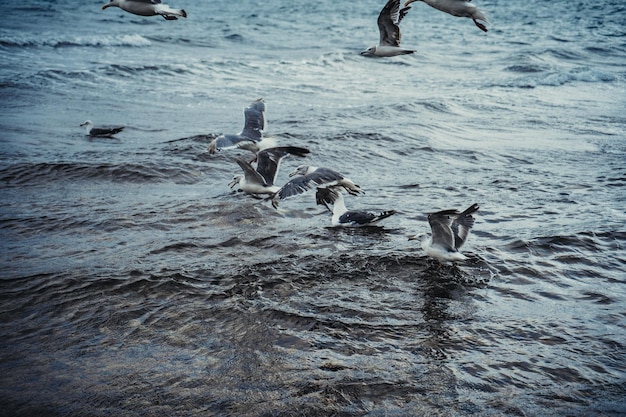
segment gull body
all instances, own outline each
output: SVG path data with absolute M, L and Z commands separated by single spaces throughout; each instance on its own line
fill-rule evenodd
M 411 7 L 405 7 L 400 10 L 400 0 L 389 0 L 380 12 L 377 22 L 379 28 L 380 36 L 378 45 L 370 47 L 366 50 L 361 52 L 361 55 L 366 56 L 388 57 L 414 53 L 414 50 L 408 50 L 400 47 L 401 35 L 399 24 Z
M 94 137 L 111 137 L 116 134 L 122 131 L 125 127 L 94 127 L 92 120 L 87 120 L 81 124 L 80 123 L 80 127 L 84 127 L 87 135 Z
M 474 204 L 462 212 L 455 209 L 439 211 L 428 215 L 428 219 L 431 229 L 431 236 L 422 241 L 422 247 L 429 256 L 441 261 L 461 261 L 467 259 L 459 250 L 465 242 L 474 223 L 473 213 L 479 209 L 478 204 Z
M 348 210 L 345 205 L 344 197 L 340 190 L 335 190 L 336 187 L 329 187 L 325 188 L 318 188 L 316 195 L 316 200 L 318 205 L 324 205 L 332 214 L 331 222 L 332 226 L 371 226 L 388 217 L 396 213 L 394 210 L 384 211 L 378 214 L 362 210 Z M 332 204 L 332 210 L 328 207 Z
M 159 15 L 168 20 L 175 20 L 179 17 L 187 18 L 187 12 L 183 9 L 171 9 L 168 5 L 162 4 L 161 0 L 112 0 L 102 6 L 103 10 L 110 7 L 118 7 L 129 13 L 142 16 L 150 16 Z
M 488 30 L 484 23 L 478 21 L 480 20 L 489 23 L 488 19 L 482 11 L 478 7 L 471 3 L 471 0 L 407 0 L 404 4 L 405 7 L 414 2 L 418 1 L 422 1 L 432 7 L 439 10 L 457 17 L 462 17 L 471 18 L 477 27 L 486 33 Z

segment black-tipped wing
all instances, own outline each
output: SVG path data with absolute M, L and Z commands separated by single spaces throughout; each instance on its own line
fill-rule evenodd
M 235 158 L 235 160 L 244 172 L 245 177 L 247 182 L 252 183 L 263 185 L 272 185 L 272 183 L 268 183 L 264 177 L 258 172 L 254 168 L 249 162 L 241 158 Z
M 311 173 L 303 176 L 295 177 L 284 185 L 277 193 L 277 197 L 282 200 L 283 199 L 300 194 L 316 186 L 326 186 L 335 185 L 344 178 L 342 175 L 335 171 L 327 168 L 319 168 Z
M 293 146 L 279 146 L 281 147 L 268 148 L 267 151 L 274 150 L 280 151 L 285 153 L 288 154 L 300 157 L 304 157 L 311 152 L 309 150 L 305 148 Z
M 264 130 L 265 130 L 265 104 L 262 99 L 258 99 L 249 106 L 244 111 L 245 122 L 241 135 L 249 138 L 255 141 L 260 141 Z
M 470 230 L 473 226 L 474 220 L 472 213 L 476 212 L 479 208 L 478 204 L 474 204 L 468 208 L 457 216 L 452 222 L 450 227 L 454 235 L 454 244 L 456 249 L 458 249 L 464 244 L 466 240 Z
M 383 8 L 380 13 L 377 21 L 379 29 L 380 35 L 379 43 L 382 45 L 386 45 L 398 47 L 400 46 L 401 36 L 399 25 L 401 21 L 406 15 L 411 7 L 406 7 L 400 10 L 400 0 L 389 0 Z

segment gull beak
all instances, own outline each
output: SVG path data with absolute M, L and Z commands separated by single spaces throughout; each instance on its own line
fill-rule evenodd
M 297 175 L 299 173 L 296 171 L 294 171 L 288 174 L 289 177 L 293 177 Z
M 240 179 L 238 178 L 240 177 L 234 177 L 229 183 L 228 185 L 231 189 L 236 186 L 235 185 L 239 184 Z
M 406 7 L 410 4 L 416 1 L 420 1 L 418 0 L 407 0 L 406 2 L 405 0 L 404 7 Z
M 106 3 L 108 4 L 104 4 L 102 7 L 102 10 L 104 10 L 112 5 L 110 4 L 112 3 Z

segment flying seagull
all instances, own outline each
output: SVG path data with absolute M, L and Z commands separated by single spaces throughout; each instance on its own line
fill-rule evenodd
M 109 3 L 102 5 L 103 10 L 109 7 L 118 7 L 125 11 L 136 15 L 149 16 L 160 15 L 167 20 L 177 20 L 178 17 L 187 17 L 186 11 L 182 9 L 171 9 L 168 5 L 162 4 L 161 0 L 110 0 Z
M 388 57 L 413 53 L 416 51 L 404 49 L 400 47 L 401 38 L 401 34 L 399 25 L 401 21 L 407 13 L 410 7 L 405 7 L 400 10 L 400 0 L 389 0 L 381 11 L 377 20 L 380 34 L 379 44 L 359 53 L 364 56 L 369 56 Z
M 328 168 L 319 167 L 302 165 L 288 175 L 293 178 L 280 188 L 275 194 L 272 199 L 273 206 L 277 208 L 280 200 L 281 200 L 304 193 L 314 187 L 342 186 L 349 194 L 356 195 L 361 191 L 360 187 L 351 180 L 338 172 Z
M 249 194 L 256 195 L 266 194 L 271 195 L 275 194 L 281 188 L 275 184 L 280 165 L 282 159 L 288 155 L 293 155 L 303 157 L 310 152 L 308 149 L 293 146 L 269 148 L 259 151 L 256 155 L 257 166 L 256 170 L 250 161 L 239 158 L 235 159 L 244 172 L 244 175 L 235 176 L 229 184 L 230 189 L 238 185 L 241 190 Z
M 431 237 L 423 240 L 422 247 L 428 255 L 441 261 L 459 261 L 467 259 L 465 255 L 461 254 L 459 250 L 465 242 L 474 223 L 473 213 L 479 209 L 478 204 L 474 204 L 461 213 L 455 209 L 439 211 L 428 215 L 428 219 L 432 233 Z
M 477 27 L 486 33 L 488 30 L 484 23 L 478 21 L 479 19 L 489 24 L 489 22 L 484 13 L 468 0 L 407 0 L 404 4 L 405 7 L 414 2 L 418 1 L 422 1 L 434 8 L 454 16 L 471 18 Z
M 95 128 L 91 120 L 88 120 L 81 124 L 80 123 L 80 127 L 84 127 L 88 136 L 97 137 L 111 137 L 116 134 L 122 131 L 125 127 L 115 127 L 105 128 L 103 127 L 99 128 Z
M 244 116 L 245 120 L 243 130 L 238 134 L 223 134 L 214 139 L 210 144 L 208 150 L 210 154 L 214 154 L 222 149 L 233 148 L 237 147 L 257 152 L 262 149 L 273 147 L 277 144 L 270 138 L 263 137 L 263 133 L 266 128 L 265 113 L 265 103 L 263 99 L 259 98 L 250 104 L 244 111 Z
M 324 205 L 328 210 L 332 212 L 332 226 L 369 226 L 374 225 L 378 222 L 396 213 L 394 210 L 384 211 L 378 214 L 373 213 L 361 210 L 348 210 L 345 205 L 344 199 L 341 190 L 335 190 L 336 187 L 328 187 L 324 188 L 318 188 L 316 195 L 316 200 L 318 205 Z M 333 206 L 331 211 L 329 205 Z

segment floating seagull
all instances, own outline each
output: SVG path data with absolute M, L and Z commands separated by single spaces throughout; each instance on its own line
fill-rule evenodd
M 377 20 L 380 34 L 379 44 L 359 53 L 364 56 L 369 56 L 388 57 L 406 54 L 410 54 L 416 51 L 400 48 L 401 36 L 399 25 L 401 21 L 407 13 L 410 7 L 405 7 L 400 10 L 400 0 L 389 0 L 381 11 Z
M 277 144 L 272 138 L 263 137 L 263 133 L 266 128 L 265 115 L 265 102 L 260 98 L 251 103 L 248 107 L 244 109 L 244 118 L 245 116 L 244 128 L 240 134 L 230 134 L 220 135 L 211 142 L 208 150 L 210 154 L 214 154 L 222 149 L 238 147 L 252 151 L 257 152 L 262 149 L 273 147 Z
M 235 159 L 244 172 L 244 175 L 235 176 L 229 184 L 230 188 L 238 185 L 241 190 L 249 194 L 256 195 L 267 194 L 272 195 L 276 193 L 281 187 L 274 185 L 276 180 L 281 160 L 288 155 L 293 155 L 303 157 L 310 152 L 308 149 L 297 147 L 290 146 L 286 147 L 281 147 L 269 148 L 259 151 L 256 156 L 257 165 L 256 170 L 252 165 L 252 163 L 239 157 Z
M 85 127 L 86 133 L 88 136 L 97 137 L 111 137 L 116 134 L 122 131 L 124 127 L 99 128 L 95 128 L 91 120 L 88 120 L 81 124 L 80 123 L 80 127 Z
M 465 255 L 461 254 L 459 250 L 466 240 L 470 230 L 474 223 L 474 219 L 471 214 L 475 212 L 480 208 L 477 204 L 474 204 L 461 213 L 457 209 L 439 211 L 428 215 L 428 219 L 432 233 L 431 237 L 423 240 L 422 247 L 428 255 L 441 261 L 459 261 L 467 259 Z
M 272 205 L 277 209 L 279 201 L 294 196 L 301 194 L 315 186 L 319 187 L 342 186 L 349 194 L 356 195 L 361 191 L 360 187 L 351 180 L 334 170 L 327 168 L 304 165 L 301 165 L 294 171 L 289 174 L 290 177 L 299 176 L 290 180 L 277 191 L 272 199 Z
M 187 17 L 186 11 L 182 9 L 173 9 L 166 5 L 161 3 L 161 0 L 110 0 L 110 2 L 102 6 L 103 10 L 109 7 L 118 7 L 130 13 L 143 16 L 149 16 L 160 15 L 167 20 L 177 20 L 178 17 Z
M 404 4 L 405 7 L 414 2 L 418 1 L 422 1 L 434 8 L 454 16 L 471 18 L 477 27 L 486 33 L 488 31 L 487 27 L 482 23 L 478 21 L 479 19 L 489 24 L 489 22 L 484 13 L 468 0 L 407 0 Z
M 336 187 L 329 187 L 325 188 L 318 188 L 316 195 L 316 200 L 318 205 L 324 205 L 328 210 L 332 212 L 332 219 L 331 221 L 333 226 L 369 226 L 374 225 L 381 220 L 386 218 L 396 213 L 394 210 L 384 211 L 378 214 L 373 213 L 361 210 L 349 210 L 346 208 L 342 192 L 334 189 Z M 333 205 L 332 211 L 329 207 L 329 204 Z

